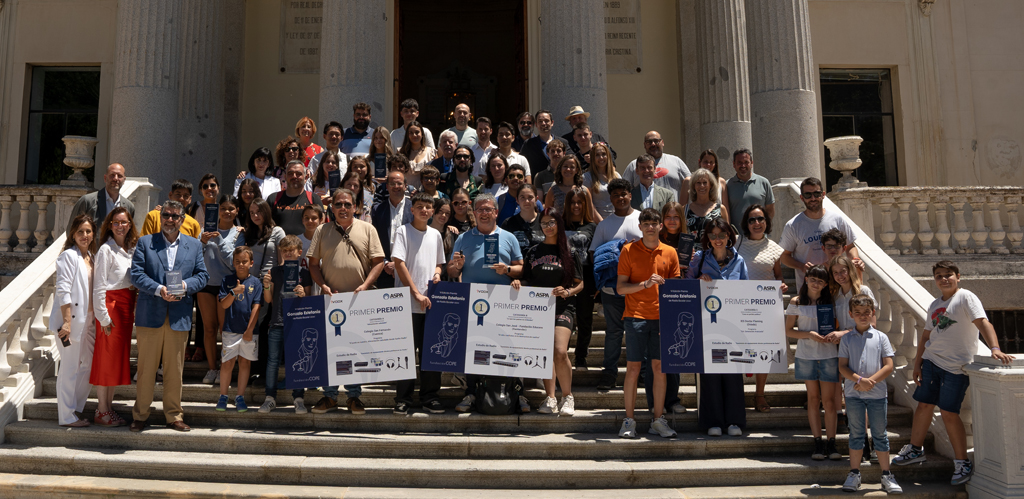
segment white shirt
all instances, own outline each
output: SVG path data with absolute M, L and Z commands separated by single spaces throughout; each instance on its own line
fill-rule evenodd
M 241 183 L 246 179 L 250 179 L 254 180 L 259 184 L 261 193 L 263 199 L 269 199 L 271 195 L 281 190 L 282 190 L 281 181 L 277 178 L 267 174 L 262 180 L 249 171 L 243 179 L 236 179 L 234 185 L 234 190 L 233 195 L 237 197 Z
M 397 151 L 403 146 L 406 133 L 405 125 L 403 125 L 392 131 L 390 135 L 392 142 L 393 148 Z M 432 134 L 428 128 L 424 127 L 422 128 L 423 134 L 423 144 L 431 148 L 436 148 L 432 135 Z
M 404 262 L 410 273 L 413 282 L 420 293 L 426 295 L 428 287 L 433 278 L 437 266 L 442 265 L 446 262 L 444 252 L 442 236 L 438 230 L 428 226 L 426 231 L 419 231 L 410 223 L 401 226 L 397 231 L 392 248 L 392 258 Z M 412 312 L 421 314 L 426 312 L 418 302 L 413 301 Z M 396 278 L 400 285 L 404 285 L 400 278 L 396 271 Z
M 124 289 L 131 286 L 129 270 L 131 266 L 132 255 L 116 244 L 115 239 L 111 238 L 99 248 L 95 258 L 93 307 L 95 316 L 102 326 L 109 326 L 111 322 L 105 301 L 107 291 Z
M 531 177 L 531 172 L 528 160 L 523 156 L 513 150 L 510 155 L 506 156 L 509 166 L 514 165 L 519 165 L 524 168 L 526 177 Z M 473 175 L 480 177 L 485 177 L 486 175 L 485 164 L 479 161 L 474 164 Z
M 403 197 L 397 206 L 391 203 L 390 196 L 388 202 L 390 209 L 391 220 L 389 233 L 390 241 L 390 245 L 394 246 L 397 233 L 399 228 L 402 227 L 404 215 L 407 210 L 405 206 L 408 201 L 408 197 Z
M 164 237 L 167 244 L 167 255 L 168 265 L 167 270 L 168 272 L 172 271 L 176 257 L 177 252 L 181 238 L 180 232 L 173 242 L 171 241 L 161 232 L 160 234 Z M 155 294 L 157 296 L 161 296 L 161 290 L 166 289 L 166 286 L 161 286 L 156 289 Z M 182 280 L 183 287 L 187 290 L 187 283 Z
M 837 228 L 844 233 L 847 239 L 847 244 L 853 244 L 856 240 L 856 235 L 843 216 L 835 211 L 825 210 L 821 218 L 815 219 L 808 217 L 805 212 L 801 212 L 785 224 L 779 245 L 785 250 L 790 251 L 795 259 L 802 262 L 810 262 L 816 265 L 824 264 L 827 260 L 820 241 L 821 234 L 833 228 Z M 800 288 L 804 281 L 805 269 L 801 268 L 795 269 L 796 277 L 796 289 Z
M 117 196 L 116 199 L 111 198 L 106 188 L 103 189 L 106 197 L 107 213 L 111 212 L 115 208 L 119 207 L 119 203 L 120 195 Z
M 497 145 L 490 142 L 486 148 L 480 148 L 479 140 L 471 149 L 476 159 L 473 170 L 473 174 L 479 176 L 486 176 L 486 165 L 488 157 L 491 153 L 493 151 L 497 150 Z

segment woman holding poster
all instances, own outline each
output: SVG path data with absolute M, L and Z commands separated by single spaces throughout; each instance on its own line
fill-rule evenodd
M 698 424 L 701 429 L 706 429 L 709 436 L 722 436 L 722 427 L 728 426 L 728 434 L 732 436 L 742 435 L 746 420 L 742 374 L 700 374 L 700 393 L 698 409 Z M 731 225 L 724 217 L 716 217 L 706 222 L 702 228 L 701 244 L 703 249 L 695 254 L 690 262 L 687 277 L 701 279 L 707 282 L 714 280 L 748 280 L 746 264 L 734 247 L 738 235 Z
M 556 298 L 554 333 L 554 378 L 544 380 L 546 396 L 537 413 L 546 414 L 557 412 L 562 416 L 572 416 L 574 412 L 574 398 L 572 394 L 572 366 L 567 352 L 569 342 L 575 322 L 575 301 L 573 297 L 583 290 L 580 264 L 570 252 L 562 215 L 553 209 L 548 211 L 540 218 L 540 225 L 544 234 L 544 240 L 530 248 L 527 252 L 523 269 L 523 279 L 529 286 L 551 288 Z M 562 389 L 563 401 L 560 410 L 555 397 L 555 377 Z

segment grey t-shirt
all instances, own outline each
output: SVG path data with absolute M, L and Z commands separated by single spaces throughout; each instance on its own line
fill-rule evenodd
M 663 153 L 662 157 L 656 160 L 656 166 L 654 183 L 662 187 L 672 190 L 677 193 L 680 191 L 684 178 L 691 176 L 691 172 L 681 158 L 671 154 Z M 635 172 L 636 164 L 635 158 L 627 166 L 623 173 L 622 177 L 631 183 L 634 187 L 640 182 Z
M 477 144 L 478 137 L 474 128 L 467 126 L 466 130 L 460 131 L 454 126 L 447 130 L 449 130 L 456 134 L 458 141 L 458 146 L 465 146 L 471 148 Z
M 847 237 L 847 244 L 854 244 L 856 237 L 852 229 L 839 212 L 825 210 L 821 219 L 811 219 L 803 211 L 786 223 L 779 245 L 785 250 L 792 252 L 794 258 L 801 262 L 810 262 L 816 265 L 826 263 L 826 256 L 820 242 L 820 238 L 823 233 L 833 228 L 838 228 Z M 796 271 L 796 288 L 799 289 L 803 285 L 805 271 L 799 267 Z
M 870 328 L 862 334 L 855 329 L 844 335 L 841 339 L 838 351 L 838 358 L 848 358 L 848 367 L 855 373 L 863 377 L 869 377 L 881 370 L 884 357 L 894 357 L 894 350 L 886 335 L 874 328 Z M 850 381 L 844 382 L 844 390 L 846 398 L 873 399 L 885 399 L 887 395 L 887 382 L 883 380 L 877 383 L 868 391 L 855 391 L 855 383 Z
M 765 206 L 775 203 L 774 195 L 770 183 L 765 177 L 752 173 L 750 179 L 745 182 L 734 176 L 728 180 L 726 186 L 729 203 L 730 222 L 739 229 L 743 227 L 743 214 L 748 207 L 754 204 Z

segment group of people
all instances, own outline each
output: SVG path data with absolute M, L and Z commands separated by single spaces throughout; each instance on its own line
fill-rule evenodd
M 852 469 L 846 485 L 856 491 L 862 453 L 883 461 L 883 488 L 892 493 L 901 489 L 889 471 L 885 427 L 886 379 L 892 371 L 893 348 L 874 327 L 876 302 L 864 282 L 853 229 L 841 214 L 824 208 L 822 181 L 809 177 L 800 184 L 804 211 L 785 223 L 780 244 L 771 241 L 775 200 L 769 180 L 753 172 L 753 152 L 741 148 L 731 157 L 735 174 L 726 180 L 714 150 L 703 151 L 693 173 L 679 157 L 664 152 L 664 140 L 656 130 L 644 134 L 644 152 L 619 174 L 613 148 L 587 124 L 588 113 L 576 105 L 565 117 L 573 132 L 553 137 L 551 111 L 523 112 L 514 124 L 478 117 L 470 128 L 471 108 L 461 103 L 454 110 L 455 125 L 435 136 L 417 120 L 419 104 L 410 98 L 401 103 L 402 128 L 371 127 L 371 106 L 355 104 L 351 128 L 334 121 L 323 126 L 324 146 L 314 143 L 317 125 L 305 116 L 275 150 L 257 148 L 228 194 L 213 174 L 203 175 L 195 201 L 189 180 L 175 180 L 165 202 L 147 214 L 141 230 L 136 229 L 133 204 L 120 193 L 126 169 L 116 162 L 107 168 L 103 189 L 83 196 L 74 207 L 64 251 L 58 259 L 56 297 L 49 325 L 62 340 L 58 384 L 59 424 L 71 427 L 128 425 L 111 407 L 115 386 L 131 384 L 129 356 L 133 325 L 138 343 L 138 386 L 130 430 L 145 429 L 158 376 L 163 379 L 163 409 L 169 427 L 188 432 L 180 402 L 184 360 L 208 362 L 204 383 L 221 385 L 216 410 L 249 410 L 243 397 L 251 372 L 262 375 L 266 396 L 258 412 L 276 410 L 278 377 L 284 341 L 283 299 L 407 285 L 412 293 L 414 345 L 421 354 L 430 286 L 440 280 L 552 288 L 555 299 L 553 378 L 543 381 L 546 395 L 537 412 L 573 416 L 572 372 L 587 369 L 595 306 L 600 302 L 607 325 L 598 391 L 615 388 L 623 339 L 626 345 L 625 412 L 619 436 L 636 438 L 635 405 L 641 377 L 653 419 L 648 432 L 668 438 L 676 436 L 663 413 L 686 413 L 679 397 L 679 375 L 661 373 L 658 287 L 668 279 L 782 280 L 782 264 L 796 269 L 796 292 L 786 311 L 785 335 L 797 339 L 795 376 L 806 383 L 808 419 L 816 444 L 812 459 L 842 459 L 835 442 L 838 414 L 845 401 Z M 972 470 L 958 413 L 968 382 L 960 367 L 970 361 L 978 331 L 990 346 L 997 342 L 976 295 L 958 287 L 959 271 L 952 262 L 939 262 L 933 271 L 940 289 L 915 365 L 918 406 L 911 443 L 892 460 L 895 465 L 923 461 L 923 442 L 934 405 L 939 405 L 957 456 L 954 484 L 969 480 Z M 746 421 L 742 374 L 700 374 L 699 425 L 709 436 L 742 435 Z M 440 372 L 422 371 L 419 402 L 430 413 L 442 413 Z M 394 413 L 408 414 L 414 405 L 415 379 L 397 383 Z M 466 392 L 456 411 L 473 411 L 483 376 L 465 376 Z M 311 412 L 320 414 L 339 408 L 339 386 L 326 387 Z M 360 385 L 347 385 L 345 407 L 353 414 L 364 414 Z M 768 374 L 756 375 L 755 411 L 771 412 L 764 392 Z M 91 386 L 98 386 L 98 407 L 91 422 L 82 413 Z M 497 263 L 485 265 L 485 242 L 497 239 Z M 294 412 L 305 414 L 304 389 L 292 390 Z M 865 413 L 871 424 L 873 451 L 865 453 Z M 237 395 L 228 395 L 234 363 L 238 364 Z M 577 335 L 574 366 L 567 352 L 573 332 Z M 188 346 L 194 314 L 198 318 L 193 347 Z M 1007 362 L 1012 358 L 993 347 L 993 356 Z M 286 278 L 286 270 L 299 267 L 298 277 Z M 518 411 L 532 410 L 523 396 Z M 824 439 L 819 404 L 824 407 Z M 689 255 L 677 249 L 693 244 Z

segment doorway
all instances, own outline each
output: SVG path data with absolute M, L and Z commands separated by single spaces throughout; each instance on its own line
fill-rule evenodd
M 398 13 L 395 110 L 395 124 L 401 124 L 398 103 L 407 98 L 417 99 L 420 109 L 419 121 L 432 130 L 436 141 L 441 131 L 454 125 L 453 108 L 462 101 L 471 108 L 471 127 L 477 117 L 486 116 L 495 124 L 500 121 L 514 122 L 517 115 L 526 109 L 527 99 L 525 0 L 495 0 L 471 3 L 453 0 L 398 0 Z

